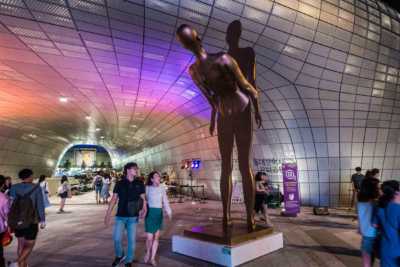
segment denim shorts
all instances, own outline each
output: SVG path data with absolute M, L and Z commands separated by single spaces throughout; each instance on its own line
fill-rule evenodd
M 99 194 L 101 194 L 102 188 L 102 186 L 95 186 L 95 192 Z
M 370 237 L 364 236 L 362 237 L 361 246 L 361 251 L 370 254 L 372 254 L 374 250 L 375 239 L 377 238 L 373 237 Z

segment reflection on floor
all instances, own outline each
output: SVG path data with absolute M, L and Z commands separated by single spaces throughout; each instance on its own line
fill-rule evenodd
M 68 199 L 66 209 L 70 213 L 62 214 L 56 214 L 57 208 L 54 204 L 48 211 L 48 227 L 40 233 L 34 253 L 30 260 L 30 267 L 53 267 L 57 266 L 70 267 L 102 267 L 110 266 L 113 258 L 112 228 L 105 228 L 103 222 L 106 206 L 93 204 L 94 193 L 90 193 Z M 360 238 L 357 232 L 357 223 L 352 221 L 352 214 L 335 209 L 329 217 L 319 217 L 311 215 L 310 209 L 304 208 L 301 215 L 297 218 L 286 218 L 278 216 L 278 210 L 271 210 L 272 216 L 276 229 L 284 233 L 285 247 L 278 252 L 262 257 L 242 266 L 283 266 L 287 267 L 316 266 L 353 266 L 361 266 L 359 249 Z M 172 204 L 174 214 L 172 223 L 167 221 L 160 241 L 159 260 L 159 266 L 165 267 L 204 266 L 214 266 L 214 265 L 176 254 L 171 252 L 171 235 L 182 233 L 185 228 L 212 221 L 220 222 L 218 219 L 221 215 L 221 207 L 219 202 L 209 201 L 204 204 L 193 204 L 190 200 L 183 203 Z M 136 253 L 138 262 L 133 266 L 147 266 L 141 263 L 144 254 L 145 238 L 143 230 L 143 223 L 141 222 L 138 228 L 138 239 Z M 15 259 L 16 241 L 4 250 L 7 259 Z M 244 207 L 235 204 L 234 211 L 234 217 L 240 219 L 244 214 Z

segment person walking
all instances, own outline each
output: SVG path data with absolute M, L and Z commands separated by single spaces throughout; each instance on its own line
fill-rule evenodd
M 264 172 L 257 172 L 255 177 L 256 183 L 256 193 L 255 206 L 255 210 L 256 214 L 260 212 L 262 212 L 263 218 L 262 218 L 265 222 L 266 226 L 270 227 L 274 226 L 273 225 L 268 215 L 268 199 L 269 195 L 268 182 L 268 177 L 266 173 Z
M 6 180 L 5 176 L 0 175 L 0 240 L 3 240 L 4 235 L 5 235 L 8 230 L 7 218 L 8 216 L 10 205 L 9 199 L 7 195 L 3 192 L 2 191 L 5 186 Z M 1 241 L 0 243 L 0 267 L 5 267 L 6 262 L 5 264 L 3 245 Z
M 350 211 L 356 204 L 357 196 L 360 190 L 362 181 L 365 179 L 364 175 L 362 175 L 361 171 L 362 171 L 361 167 L 356 167 L 355 169 L 356 173 L 352 174 L 351 178 L 352 188 L 352 196 L 351 200 Z
M 400 203 L 399 182 L 395 180 L 390 180 L 382 183 L 381 189 L 382 193 L 378 203 L 379 207 L 373 221 L 374 226 L 380 231 L 381 238 L 380 249 L 380 259 L 381 267 L 400 267 Z
M 379 196 L 379 180 L 375 178 L 368 178 L 363 181 L 361 185 L 360 190 L 357 197 L 358 197 L 357 209 L 359 226 L 359 232 L 362 236 L 361 247 L 362 259 L 363 263 L 363 267 L 369 267 L 373 266 L 374 258 L 375 258 L 374 251 L 374 245 L 376 241 L 377 235 L 377 231 L 372 224 L 373 216 L 376 210 L 376 202 Z
M 28 259 L 32 252 L 36 241 L 39 230 L 39 228 L 44 229 L 46 225 L 45 222 L 45 210 L 43 193 L 39 185 L 33 184 L 33 171 L 29 169 L 24 169 L 19 172 L 18 176 L 22 181 L 21 183 L 13 185 L 10 190 L 10 196 L 12 201 L 12 205 L 9 213 L 8 220 L 9 227 L 15 232 L 15 235 L 18 239 L 18 257 L 17 262 L 12 263 L 10 267 L 28 267 Z
M 103 201 L 103 204 L 107 204 L 110 196 L 110 191 L 109 193 L 111 183 L 111 179 L 110 175 L 107 174 L 103 177 L 102 182 L 101 197 Z
M 105 216 L 104 222 L 107 228 L 110 224 L 111 218 L 111 214 L 115 206 L 117 205 L 117 211 L 114 224 L 113 235 L 115 254 L 115 258 L 111 266 L 117 266 L 124 261 L 126 267 L 131 267 L 134 259 L 136 242 L 136 228 L 139 218 L 144 218 L 147 212 L 147 207 L 145 195 L 145 187 L 143 182 L 137 179 L 138 171 L 138 165 L 131 161 L 124 166 L 123 180 L 117 182 Z M 122 234 L 125 229 L 127 233 L 127 240 L 128 242 L 126 251 L 124 252 L 122 244 Z
M 165 187 L 160 184 L 161 175 L 157 172 L 154 171 L 149 174 L 147 181 L 146 188 L 146 197 L 149 207 L 145 221 L 145 232 L 147 233 L 146 248 L 146 253 L 144 258 L 144 262 L 146 263 L 150 262 L 152 266 L 157 266 L 155 258 L 158 248 L 160 232 L 162 228 L 163 222 L 163 208 L 171 221 L 172 217 L 172 212 L 169 203 Z
M 39 184 L 42 190 L 44 198 L 44 204 L 45 208 L 47 208 L 51 206 L 49 199 L 49 193 L 48 184 L 46 180 L 46 176 L 45 175 L 41 175 L 39 178 Z
M 68 177 L 64 175 L 65 176 L 62 176 L 60 183 L 61 184 L 58 189 L 58 194 L 61 200 L 60 203 L 59 213 L 63 213 L 65 212 L 64 209 L 66 201 L 66 199 L 71 197 L 71 189 L 68 181 Z
M 101 172 L 98 172 L 96 176 L 94 177 L 93 182 L 93 187 L 95 191 L 95 195 L 96 201 L 97 204 L 101 204 L 101 195 L 103 183 L 103 175 L 102 177 Z

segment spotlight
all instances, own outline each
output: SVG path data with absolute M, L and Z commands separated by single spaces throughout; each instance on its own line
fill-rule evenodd
M 37 135 L 32 133 L 27 135 L 29 136 L 29 137 L 33 139 L 36 139 L 37 137 Z
M 67 103 L 68 102 L 68 98 L 66 97 L 60 97 L 59 100 L 61 103 Z

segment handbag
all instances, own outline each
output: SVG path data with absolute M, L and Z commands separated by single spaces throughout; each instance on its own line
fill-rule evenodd
M 137 217 L 142 209 L 143 207 L 143 199 L 141 198 L 137 199 L 139 200 L 133 201 L 128 201 L 127 204 L 127 212 L 128 217 Z
M 9 229 L 7 229 L 3 234 L 1 241 L 2 242 L 2 246 L 5 247 L 11 244 L 13 240 L 13 237 Z

